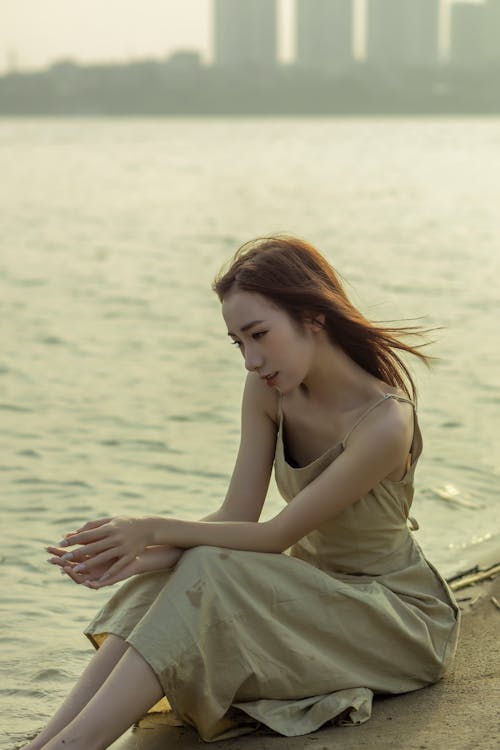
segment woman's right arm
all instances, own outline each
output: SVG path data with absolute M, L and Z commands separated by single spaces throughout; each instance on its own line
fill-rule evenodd
M 278 399 L 277 393 L 262 382 L 258 375 L 249 372 L 244 388 L 241 411 L 241 432 L 239 449 L 228 489 L 223 502 L 217 510 L 198 520 L 215 522 L 232 521 L 258 521 L 264 504 L 270 480 L 276 446 Z
M 224 500 L 219 509 L 200 520 L 209 521 L 258 521 L 264 504 L 271 476 L 276 444 L 278 400 L 277 392 L 269 388 L 256 373 L 248 373 L 243 394 L 241 412 L 241 433 L 239 449 L 229 486 Z
M 220 508 L 199 520 L 216 522 L 233 521 L 258 521 L 264 504 L 270 480 L 276 446 L 278 397 L 276 391 L 272 390 L 254 373 L 248 373 L 242 399 L 241 416 L 241 433 L 239 449 L 229 486 L 224 500 Z M 95 588 L 115 583 L 133 575 L 171 568 L 177 563 L 185 550 L 168 546 L 148 547 L 126 570 L 126 575 L 109 579 L 99 585 L 93 585 L 89 575 L 74 573 L 70 564 L 61 562 L 60 557 L 68 550 L 53 548 L 48 549 L 54 556 L 51 561 L 63 568 L 75 582 L 90 585 Z M 93 570 L 92 577 L 98 578 Z

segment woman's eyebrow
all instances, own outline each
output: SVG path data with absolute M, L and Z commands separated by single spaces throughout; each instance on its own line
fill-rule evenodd
M 244 332 L 256 325 L 260 324 L 264 322 L 263 320 L 255 320 L 248 323 L 241 327 L 240 332 Z M 227 336 L 234 336 L 237 335 L 231 332 L 228 332 Z

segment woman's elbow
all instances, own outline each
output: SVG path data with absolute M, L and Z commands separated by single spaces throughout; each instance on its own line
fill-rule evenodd
M 274 518 L 261 524 L 265 527 L 266 551 L 274 553 L 282 553 L 292 545 L 296 540 L 291 538 L 290 532 L 289 532 L 281 521 L 281 519 Z

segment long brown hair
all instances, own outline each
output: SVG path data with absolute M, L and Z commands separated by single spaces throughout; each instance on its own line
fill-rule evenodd
M 350 302 L 337 273 L 319 251 L 304 241 L 286 234 L 256 239 L 246 243 L 237 250 L 227 269 L 222 269 L 215 279 L 212 286 L 221 302 L 234 286 L 243 291 L 260 293 L 286 312 L 301 326 L 305 319 L 323 313 L 325 317 L 325 328 L 331 341 L 341 347 L 349 357 L 366 371 L 381 380 L 395 387 L 399 387 L 416 402 L 417 396 L 416 386 L 408 368 L 395 350 L 416 356 L 428 366 L 433 358 L 418 350 L 423 344 L 412 346 L 402 341 L 401 336 L 422 336 L 427 332 L 419 326 L 407 326 L 389 327 L 370 321 Z

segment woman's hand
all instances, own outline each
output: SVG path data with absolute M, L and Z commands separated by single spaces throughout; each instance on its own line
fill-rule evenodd
M 150 519 L 120 516 L 88 522 L 75 532 L 70 532 L 58 546 L 63 547 L 83 545 L 77 549 L 63 554 L 61 560 L 77 564 L 71 566 L 72 573 L 90 573 L 93 580 L 95 576 L 96 569 L 103 573 L 99 576 L 99 582 L 109 579 L 115 580 L 115 576 L 131 565 L 136 558 L 150 545 L 152 538 Z M 107 569 L 102 572 L 103 565 Z
M 114 575 L 108 577 L 103 581 L 98 580 L 111 568 L 110 564 L 95 565 L 91 571 L 83 572 L 74 571 L 78 563 L 69 561 L 63 559 L 66 549 L 50 546 L 46 549 L 54 556 L 47 561 L 59 567 L 65 573 L 77 583 L 85 585 L 90 588 L 96 589 L 119 582 L 138 574 L 168 569 L 173 567 L 181 557 L 184 550 L 167 546 L 149 547 L 129 564 Z
M 119 573 L 101 583 L 97 580 L 109 570 L 111 563 L 103 563 L 93 567 L 92 572 L 88 571 L 77 572 L 75 569 L 79 563 L 70 561 L 63 559 L 63 555 L 67 554 L 67 549 L 49 546 L 45 549 L 53 556 L 47 561 L 60 568 L 61 572 L 67 574 L 75 583 L 96 589 L 106 585 L 110 585 L 124 580 L 145 571 L 141 569 L 140 556 L 136 557 L 131 563 L 121 569 Z

